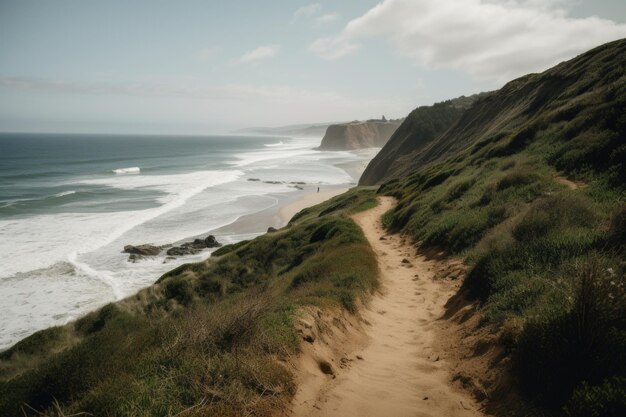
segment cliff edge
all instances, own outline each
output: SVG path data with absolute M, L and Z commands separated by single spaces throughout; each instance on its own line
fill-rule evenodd
M 384 146 L 396 130 L 401 124 L 402 120 L 392 120 L 388 121 L 384 120 L 370 120 L 363 122 L 357 121 L 348 123 L 334 124 L 328 127 L 320 145 L 319 149 L 324 150 L 349 150 Z
M 392 178 L 397 178 L 408 174 L 413 167 L 412 162 L 416 153 L 435 140 L 460 119 L 464 111 L 473 105 L 478 98 L 486 93 L 482 93 L 468 97 L 464 96 L 429 106 L 421 106 L 413 110 L 393 134 L 383 148 L 369 164 L 360 179 L 359 185 L 373 185 L 381 183 Z

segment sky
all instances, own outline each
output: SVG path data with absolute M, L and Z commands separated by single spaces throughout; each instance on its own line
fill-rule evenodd
M 622 0 L 345 0 L 338 1 L 270 0 L 142 0 L 0 0 L 0 132 L 29 132 L 206 134 L 253 126 L 276 126 L 385 117 L 404 118 L 413 108 L 464 95 L 497 89 L 510 80 L 530 72 L 539 72 L 601 44 L 626 37 L 626 6 Z

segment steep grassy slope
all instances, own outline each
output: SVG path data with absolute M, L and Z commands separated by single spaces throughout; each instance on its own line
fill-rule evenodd
M 123 301 L 111 304 L 73 323 L 39 332 L 0 354 L 0 416 L 67 415 L 85 411 L 98 416 L 157 416 L 176 415 L 186 409 L 184 415 L 239 416 L 243 415 L 268 416 L 290 400 L 295 388 L 291 373 L 284 363 L 299 347 L 300 340 L 293 323 L 300 307 L 309 305 L 354 310 L 358 300 L 378 286 L 376 260 L 360 228 L 347 217 L 347 213 L 375 206 L 374 191 L 353 191 L 298 214 L 288 228 L 253 240 L 221 248 L 208 261 L 182 266 L 161 277 L 156 284 Z
M 548 410 L 573 416 L 617 416 L 626 413 L 626 202 L 626 39 L 600 47 L 540 74 L 525 76 L 478 100 L 445 134 L 412 152 L 411 162 L 397 155 L 392 164 L 403 164 L 400 170 L 411 170 L 409 175 L 384 183 L 378 192 L 397 196 L 400 204 L 384 218 L 388 229 L 406 232 L 426 246 L 434 246 L 464 257 L 471 269 L 463 285 L 468 294 L 480 301 L 485 324 L 499 333 L 513 360 L 515 377 L 528 398 Z M 422 140 L 416 131 L 415 141 Z
M 413 168 L 412 160 L 419 154 L 420 150 L 436 139 L 456 122 L 467 108 L 471 106 L 481 95 L 476 95 L 469 97 L 462 97 L 429 106 L 423 106 L 413 110 L 391 137 L 384 147 L 368 165 L 359 181 L 360 185 L 372 185 L 381 183 L 383 179 L 387 180 L 409 174 Z
M 550 135 L 552 164 L 558 168 L 570 172 L 585 170 L 612 170 L 613 181 L 624 181 L 624 150 L 619 146 L 623 137 L 618 134 L 624 126 L 623 97 L 623 80 L 626 43 L 622 40 L 602 46 L 540 74 L 531 74 L 508 83 L 500 90 L 484 95 L 447 130 L 435 140 L 423 141 L 420 124 L 400 127 L 398 132 L 409 129 L 405 135 L 413 140 L 409 153 L 404 152 L 396 153 L 390 159 L 390 172 L 411 172 L 441 158 L 459 153 L 473 151 L 474 159 L 482 157 L 502 156 L 520 151 L 537 137 Z M 364 176 L 363 184 L 367 185 L 380 180 Z M 386 175 L 385 180 L 392 179 Z
M 369 120 L 364 122 L 354 122 L 339 124 L 335 124 L 328 126 L 319 148 L 323 150 L 350 150 L 384 146 L 392 135 L 400 125 L 401 121 L 397 120 L 386 121 L 376 120 Z

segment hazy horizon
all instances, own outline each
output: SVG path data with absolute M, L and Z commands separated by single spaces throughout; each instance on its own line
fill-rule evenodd
M 165 1 L 88 3 L 73 0 L 61 2 L 5 1 L 0 6 L 0 131 L 34 133 L 175 134 L 220 134 L 247 127 L 269 127 L 385 117 L 402 118 L 417 106 L 499 88 L 507 81 L 530 72 L 539 72 L 605 42 L 626 37 L 626 11 L 618 0 L 461 0 L 452 5 L 434 0 L 377 0 L 334 2 L 281 1 L 259 4 L 247 0 L 214 5 L 194 0 L 173 3 Z

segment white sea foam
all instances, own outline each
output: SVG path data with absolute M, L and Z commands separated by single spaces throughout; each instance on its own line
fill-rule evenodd
M 81 271 L 87 275 L 101 281 L 109 287 L 110 287 L 116 300 L 122 298 L 123 294 L 120 284 L 112 275 L 112 274 L 106 271 L 97 271 L 87 264 L 77 260 L 77 253 L 76 251 L 69 254 L 68 258 L 68 262 L 77 270 Z
M 82 180 L 81 183 L 99 184 L 126 189 L 147 188 L 166 192 L 161 205 L 149 209 L 108 213 L 65 213 L 35 216 L 24 219 L 0 221 L 0 251 L 6 258 L 0 273 L 0 278 L 10 276 L 18 272 L 44 268 L 60 261 L 67 260 L 70 254 L 81 255 L 98 249 L 110 243 L 137 226 L 184 205 L 188 199 L 210 187 L 233 181 L 242 176 L 242 171 L 202 171 L 188 174 L 132 177 L 103 179 Z
M 188 174 L 149 176 L 136 177 L 139 181 L 121 183 L 112 181 L 104 184 L 124 189 L 143 188 L 151 188 L 172 193 L 162 199 L 164 204 L 155 208 L 132 212 L 127 221 L 104 239 L 97 243 L 97 247 L 79 251 L 79 254 L 91 251 L 107 244 L 118 238 L 129 230 L 152 219 L 156 218 L 184 205 L 187 200 L 210 187 L 234 181 L 242 175 L 242 171 L 201 171 Z
M 54 197 L 61 197 L 74 194 L 77 192 L 73 190 L 68 190 L 70 191 L 66 191 L 55 194 Z
M 230 162 L 237 167 L 244 167 L 263 162 L 264 163 L 270 163 L 275 160 L 293 160 L 305 155 L 311 155 L 317 153 L 312 149 L 288 149 L 284 150 L 266 150 L 255 152 L 248 152 L 235 155 L 236 161 Z
M 140 173 L 140 168 L 138 167 L 130 167 L 126 168 L 114 169 L 112 172 L 116 174 L 136 174 Z
M 277 142 L 279 143 L 268 144 L 264 144 L 265 147 L 275 147 L 284 145 L 285 144 L 281 141 Z
M 75 179 L 64 184 L 69 190 L 56 196 L 68 195 L 74 189 L 107 187 L 120 190 L 137 192 L 137 196 L 156 194 L 143 191 L 155 191 L 159 197 L 158 206 L 140 210 L 109 212 L 84 211 L 78 202 L 75 211 L 0 220 L 0 253 L 4 254 L 0 268 L 0 291 L 8 302 L 0 306 L 0 349 L 39 329 L 66 322 L 105 303 L 128 295 L 152 283 L 161 274 L 185 262 L 198 261 L 208 256 L 208 250 L 194 257 L 183 257 L 163 265 L 163 258 L 148 259 L 137 263 L 127 263 L 127 255 L 120 252 L 124 245 L 145 243 L 164 244 L 211 232 L 244 216 L 276 205 L 278 194 L 297 192 L 290 182 L 301 181 L 310 184 L 346 184 L 355 180 L 336 165 L 365 159 L 350 152 L 321 152 L 313 149 L 320 141 L 310 139 L 283 140 L 260 149 L 234 155 L 233 169 L 154 175 L 124 175 L 102 175 Z M 217 237 L 224 243 L 234 243 L 246 236 L 226 235 Z M 258 225 L 260 234 L 268 225 Z M 278 181 L 280 184 L 269 184 L 262 181 Z M 246 178 L 262 178 L 257 183 Z

